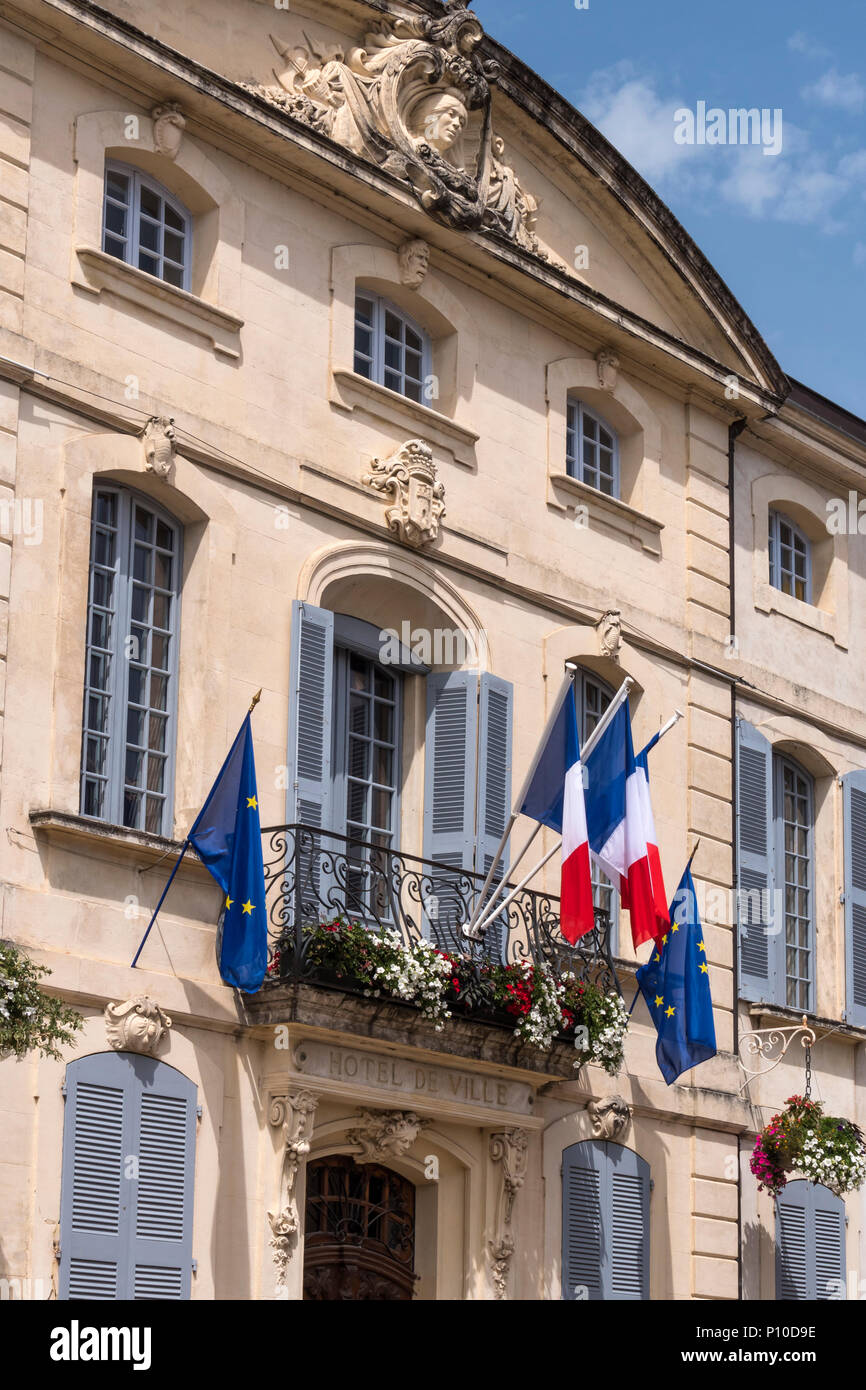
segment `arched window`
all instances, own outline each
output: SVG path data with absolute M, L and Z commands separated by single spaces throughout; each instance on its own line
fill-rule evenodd
M 167 1064 L 133 1052 L 104 1052 L 80 1058 L 67 1066 L 61 1185 L 59 1299 L 180 1301 L 190 1297 L 192 1254 L 192 1223 L 197 1089 L 192 1081 Z
M 563 1151 L 562 1172 L 563 1197 L 562 1298 L 567 1301 L 645 1301 L 649 1299 L 650 1247 L 650 1169 L 648 1163 L 635 1152 L 611 1141 L 591 1140 L 571 1145 Z
M 804 1179 L 788 1183 L 776 1201 L 776 1299 L 784 1301 L 820 1301 L 844 1298 L 846 1274 L 845 1253 L 845 1203 L 824 1186 Z
M 87 816 L 156 834 L 171 834 L 180 594 L 181 529 L 177 523 L 148 499 L 111 484 L 99 484 L 93 493 L 88 601 L 81 782 L 81 813 Z
M 110 161 L 106 166 L 103 223 L 103 250 L 120 260 L 184 290 L 190 289 L 191 251 L 191 216 L 181 203 L 159 183 L 132 166 Z
M 581 669 L 578 674 L 576 688 L 580 744 L 582 748 L 611 703 L 614 693 L 608 685 L 592 673 Z M 608 914 L 611 922 L 610 947 L 612 953 L 616 952 L 618 939 L 619 895 L 609 879 L 592 859 L 591 869 L 594 905 Z
M 378 296 L 362 290 L 356 294 L 354 368 L 355 372 L 420 404 L 429 404 L 431 395 L 428 383 L 432 370 L 432 352 L 430 339 L 423 329 L 399 308 Z
M 620 497 L 619 459 L 619 446 L 616 432 L 595 412 L 576 399 L 569 398 L 567 406 L 566 445 L 566 462 L 569 475 L 582 482 L 613 497 Z
M 771 586 L 806 603 L 812 603 L 812 560 L 810 540 L 796 524 L 781 513 L 770 510 L 769 515 L 769 570 Z

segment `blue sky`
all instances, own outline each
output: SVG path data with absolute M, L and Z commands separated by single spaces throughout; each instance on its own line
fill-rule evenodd
M 732 0 L 716 4 L 687 0 L 590 0 L 588 9 L 576 10 L 574 0 L 477 0 L 474 7 L 488 32 L 538 72 L 601 129 L 666 201 L 750 315 L 786 372 L 866 418 L 866 7 L 863 0 Z M 782 109 L 784 142 L 779 156 L 765 156 L 761 147 L 736 145 L 687 146 L 674 143 L 674 112 L 702 101 L 711 107 Z

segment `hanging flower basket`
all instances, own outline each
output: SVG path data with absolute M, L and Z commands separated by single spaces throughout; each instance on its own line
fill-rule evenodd
M 776 1196 L 785 1188 L 789 1173 L 797 1172 L 812 1182 L 822 1184 L 838 1195 L 859 1189 L 866 1181 L 866 1142 L 858 1126 L 851 1121 L 825 1115 L 822 1104 L 800 1096 L 791 1096 L 786 1103 L 786 1109 L 773 1117 L 758 1137 L 750 1164 L 751 1171 L 758 1180 L 759 1189 Z

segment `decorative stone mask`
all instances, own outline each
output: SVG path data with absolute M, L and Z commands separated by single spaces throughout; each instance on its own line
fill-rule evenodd
M 104 1012 L 107 1039 L 110 1046 L 117 1051 L 130 1051 L 153 1056 L 165 1033 L 171 1026 L 171 1020 L 152 999 L 145 995 L 137 995 L 122 1003 L 108 1003 Z

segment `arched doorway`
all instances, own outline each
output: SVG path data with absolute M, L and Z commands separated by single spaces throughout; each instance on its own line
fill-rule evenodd
M 333 1155 L 307 1164 L 303 1298 L 308 1301 L 411 1301 L 417 1277 L 414 1272 L 415 1222 L 415 1190 L 412 1183 L 388 1168 L 372 1164 L 359 1165 L 349 1156 Z

